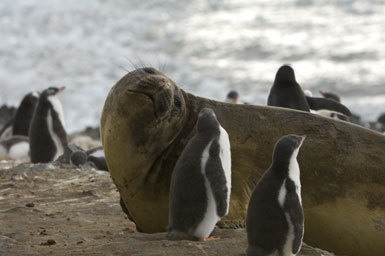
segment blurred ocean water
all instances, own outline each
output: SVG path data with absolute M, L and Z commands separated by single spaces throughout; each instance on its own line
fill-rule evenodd
M 342 102 L 365 120 L 376 120 L 380 113 L 385 112 L 385 0 L 293 0 L 289 1 L 269 0 L 197 0 L 193 1 L 183 0 L 164 1 L 160 0 L 65 0 L 1 0 L 0 5 L 0 104 L 17 105 L 25 93 L 34 90 L 41 90 L 50 86 L 67 86 L 62 98 L 68 132 L 79 130 L 88 125 L 98 125 L 101 110 L 109 90 L 118 79 L 136 66 L 153 66 L 164 72 L 185 90 L 199 96 L 223 100 L 229 90 L 236 89 L 243 100 L 254 104 L 265 105 L 268 93 L 279 65 L 291 63 L 296 72 L 297 80 L 304 89 L 310 89 L 316 97 L 319 90 L 335 92 L 342 97 Z

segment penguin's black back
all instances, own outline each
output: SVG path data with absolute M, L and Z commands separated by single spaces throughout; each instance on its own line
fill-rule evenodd
M 341 101 L 340 97 L 337 94 L 329 92 L 324 92 L 320 91 L 321 95 L 325 98 L 333 100 L 340 103 Z
M 303 91 L 297 82 L 295 78 L 294 70 L 290 66 L 284 65 L 278 70 L 275 79 L 274 83 L 270 91 L 268 98 L 268 105 L 288 108 L 300 110 L 309 112 L 310 108 L 306 99 L 305 95 Z
M 265 253 L 271 253 L 276 249 L 281 251 L 287 237 L 280 234 L 286 234 L 288 231 L 288 225 L 282 208 L 278 202 L 278 194 L 283 181 L 286 177 L 278 175 L 269 169 L 261 179 L 254 189 L 250 198 L 246 221 L 247 233 L 249 244 L 249 246 L 254 244 L 257 240 L 258 243 L 256 244 L 259 248 L 263 249 Z M 262 219 L 272 220 L 270 221 L 259 221 Z M 276 232 L 272 232 L 273 229 Z
M 36 106 L 38 102 L 38 96 L 34 93 L 29 93 L 24 97 L 17 110 L 15 116 L 13 124 L 13 130 L 12 134 L 15 135 L 19 135 L 28 136 L 30 125 L 33 115 Z
M 170 189 L 170 209 L 168 231 L 175 230 L 177 231 L 188 232 L 196 228 L 203 219 L 208 203 L 208 198 L 206 194 L 205 179 L 202 173 L 201 158 L 204 150 L 212 140 L 218 140 L 220 133 L 219 124 L 215 118 L 215 121 L 211 120 L 203 122 L 198 119 L 197 128 L 197 132 L 193 138 L 189 141 L 178 160 L 176 164 L 172 175 Z
M 380 124 L 385 125 L 385 113 L 383 113 L 378 117 L 377 122 L 382 123 Z

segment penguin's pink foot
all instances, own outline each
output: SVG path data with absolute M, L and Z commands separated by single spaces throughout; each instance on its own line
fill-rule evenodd
M 218 237 L 208 237 L 206 238 L 201 238 L 200 241 L 207 242 L 207 241 L 211 241 L 220 240 L 220 238 Z

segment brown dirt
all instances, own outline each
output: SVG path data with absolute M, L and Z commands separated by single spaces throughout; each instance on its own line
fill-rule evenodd
M 76 169 L 68 167 L 55 167 L 51 165 L 41 165 L 23 164 L 15 167 L 16 163 L 12 162 L 1 162 L 0 167 L 0 255 L 146 255 L 245 255 L 245 249 L 247 245 L 245 230 L 216 229 L 213 234 L 222 238 L 218 241 L 203 242 L 187 241 L 169 241 L 165 239 L 165 233 L 151 234 L 139 233 L 135 231 L 135 224 L 128 220 L 120 208 L 119 201 L 119 194 L 111 180 L 109 173 L 87 169 Z M 334 255 L 305 245 L 299 255 L 306 256 L 327 256 Z

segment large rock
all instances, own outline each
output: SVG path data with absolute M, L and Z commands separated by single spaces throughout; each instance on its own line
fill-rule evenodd
M 305 215 L 305 241 L 338 254 L 353 255 L 382 255 L 385 250 L 385 160 L 385 137 L 381 134 L 353 124 L 299 111 L 273 107 L 228 104 L 197 97 L 180 89 L 167 77 L 155 69 L 145 68 L 128 73 L 112 88 L 106 100 L 101 119 L 101 136 L 110 173 L 131 216 L 141 230 L 148 232 L 163 232 L 168 222 L 168 198 L 170 179 L 174 165 L 185 145 L 195 132 L 194 127 L 199 110 L 204 107 L 211 107 L 216 113 L 219 121 L 229 134 L 232 153 L 232 175 L 233 185 L 231 199 L 230 212 L 225 221 L 230 226 L 244 221 L 251 190 L 270 164 L 274 144 L 281 136 L 292 133 L 301 135 L 306 134 L 307 138 L 297 158 L 301 168 L 302 193 Z

